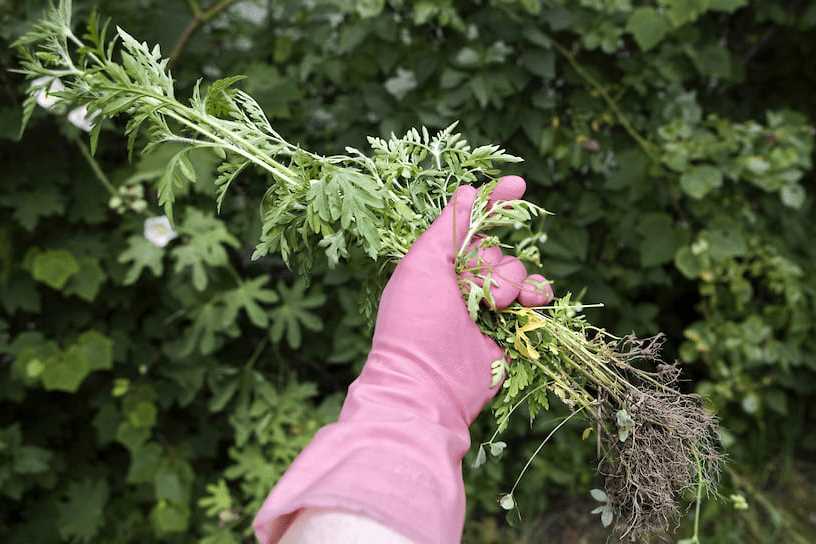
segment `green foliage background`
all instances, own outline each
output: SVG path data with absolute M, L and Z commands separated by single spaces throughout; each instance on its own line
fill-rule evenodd
M 816 387 L 816 257 L 812 168 L 816 37 L 816 5 L 806 1 L 740 0 L 355 0 L 244 0 L 219 2 L 79 0 L 74 3 L 80 19 L 95 5 L 135 36 L 173 52 L 186 28 L 192 38 L 175 49 L 174 77 L 188 91 L 197 78 L 246 73 L 245 89 L 257 98 L 282 135 L 315 151 L 330 152 L 419 125 L 441 128 L 458 119 L 471 142 L 500 144 L 527 161 L 516 168 L 529 182 L 528 198 L 558 214 L 543 221 L 542 269 L 561 291 L 586 289 L 583 300 L 607 305 L 590 317 L 614 332 L 668 333 L 670 354 L 683 361 L 689 387 L 707 396 L 722 420 L 722 440 L 730 461 L 723 476 L 722 499 L 705 501 L 701 537 L 707 542 L 812 542 L 816 537 L 814 394 Z M 152 185 L 171 148 L 128 162 L 119 130 L 107 126 L 95 163 L 84 154 L 83 135 L 60 116 L 38 109 L 22 142 L 16 142 L 24 86 L 20 77 L 0 72 L 0 159 L 2 166 L 0 244 L 0 541 L 12 543 L 89 542 L 252 542 L 247 526 L 265 495 L 316 429 L 336 416 L 344 390 L 364 362 L 370 335 L 358 305 L 368 272 L 364 264 L 331 270 L 318 265 L 309 283 L 292 275 L 277 257 L 249 260 L 259 229 L 257 209 L 266 181 L 249 171 L 216 216 L 212 162 L 203 155 L 193 163 L 199 179 L 177 211 L 179 237 L 162 250 L 144 240 L 145 215 L 160 215 Z M 604 542 L 588 491 L 596 485 L 594 444 L 569 426 L 548 445 L 515 495 L 525 519 L 509 527 L 496 500 L 552 425 L 542 417 L 532 429 L 517 421 L 501 459 L 466 473 L 469 505 L 465 542 L 531 541 Z M 0 62 L 9 69 L 15 60 L 7 46 L 38 17 L 45 2 L 0 0 Z M 123 205 L 111 208 L 109 188 L 132 187 Z M 472 428 L 476 444 L 492 430 L 487 416 Z M 148 211 L 132 210 L 139 186 L 143 187 Z M 675 539 L 690 535 L 691 525 L 685 517 Z M 741 509 L 731 494 L 743 494 L 749 509 Z

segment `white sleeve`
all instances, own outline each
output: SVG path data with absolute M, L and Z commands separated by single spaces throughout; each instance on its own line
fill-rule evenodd
M 330 542 L 334 544 L 413 544 L 407 538 L 372 519 L 361 515 L 335 510 L 312 508 L 307 508 L 300 512 L 280 540 L 278 544 L 324 544 Z

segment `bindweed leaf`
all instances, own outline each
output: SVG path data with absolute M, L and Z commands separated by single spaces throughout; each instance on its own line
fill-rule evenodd
M 506 442 L 500 441 L 496 442 L 490 443 L 490 452 L 492 456 L 499 456 L 507 446 Z
M 608 502 L 608 497 L 606 493 L 602 490 L 597 488 L 590 490 L 590 494 L 595 501 L 602 502 Z
M 601 520 L 603 527 L 608 527 L 612 524 L 613 518 L 613 512 L 611 506 L 607 506 L 601 514 Z

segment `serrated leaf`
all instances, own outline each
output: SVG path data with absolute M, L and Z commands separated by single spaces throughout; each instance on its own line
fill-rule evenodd
M 68 488 L 66 500 L 59 503 L 57 507 L 58 513 L 57 525 L 62 538 L 82 542 L 92 542 L 103 525 L 105 520 L 104 511 L 108 500 L 109 490 L 105 480 L 97 479 L 86 479 L 79 482 L 71 483 Z

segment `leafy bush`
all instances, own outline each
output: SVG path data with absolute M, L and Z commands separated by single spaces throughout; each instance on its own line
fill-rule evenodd
M 558 214 L 543 220 L 549 236 L 540 245 L 543 271 L 562 289 L 587 289 L 583 299 L 607 305 L 590 316 L 616 333 L 666 331 L 677 354 L 722 419 L 723 441 L 732 460 L 722 491 L 739 499 L 705 502 L 703 534 L 718 542 L 810 541 L 814 527 L 806 516 L 814 501 L 806 460 L 816 447 L 812 435 L 816 302 L 810 172 L 813 147 L 810 54 L 816 11 L 809 3 L 732 0 L 561 0 L 293 2 L 215 2 L 213 6 L 145 1 L 139 9 L 127 3 L 99 2 L 100 8 L 130 32 L 173 53 L 176 84 L 191 90 L 199 75 L 248 74 L 244 85 L 288 138 L 326 154 L 420 124 L 440 128 L 456 119 L 472 141 L 497 142 L 528 160 L 515 168 L 528 179 L 530 199 Z M 215 162 L 206 152 L 189 157 L 198 182 L 177 200 L 177 238 L 160 248 L 145 237 L 145 218 L 160 214 L 155 187 L 163 164 L 176 154 L 170 145 L 130 164 L 113 128 L 90 160 L 83 135 L 59 110 L 35 109 L 29 134 L 15 143 L 24 85 L 7 73 L 0 124 L 5 169 L 0 230 L 0 350 L 3 354 L 0 429 L 0 534 L 9 542 L 249 542 L 247 524 L 268 490 L 317 428 L 335 416 L 344 390 L 365 358 L 370 333 L 358 309 L 370 270 L 315 263 L 310 284 L 296 277 L 275 257 L 251 261 L 265 180 L 241 179 L 216 216 Z M 557 434 L 515 495 L 525 519 L 518 529 L 506 529 L 496 498 L 509 487 L 529 454 L 554 426 L 542 420 L 531 431 L 515 423 L 500 462 L 466 473 L 471 508 L 467 540 L 485 542 L 554 529 L 551 514 L 560 511 L 565 531 L 587 531 L 593 481 L 594 444 L 576 428 Z M 39 16 L 44 2 L 0 6 L 2 39 L 8 44 Z M 476 444 L 492 431 L 486 418 L 472 430 Z M 75 2 L 75 10 L 87 16 L 91 2 Z

